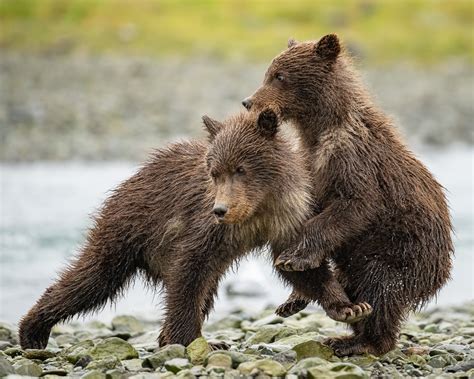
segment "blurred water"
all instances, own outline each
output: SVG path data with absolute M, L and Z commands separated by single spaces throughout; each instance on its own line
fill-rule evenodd
M 107 191 L 132 174 L 137 166 L 127 163 L 38 163 L 34 164 L 2 164 L 0 182 L 1 199 L 0 240 L 0 320 L 16 322 L 28 309 L 54 279 L 56 274 L 78 247 L 83 240 L 90 221 L 89 217 L 107 196 Z M 474 228 L 473 213 L 473 148 L 460 147 L 447 150 L 428 150 L 419 154 L 447 190 L 456 230 L 456 253 L 453 280 L 441 292 L 437 300 L 437 304 L 456 304 L 473 298 L 473 232 Z M 256 309 L 283 301 L 289 293 L 273 274 L 270 264 L 262 257 L 251 257 L 241 263 L 237 271 L 228 274 L 221 287 L 220 294 L 213 317 L 218 317 L 231 309 L 238 307 Z M 109 320 L 114 314 L 135 313 L 151 319 L 160 315 L 160 298 L 138 281 L 115 306 L 107 308 L 95 316 L 105 321 Z M 260 296 L 253 297 L 229 296 L 224 289 L 230 285 L 242 291 L 250 290 L 260 292 Z

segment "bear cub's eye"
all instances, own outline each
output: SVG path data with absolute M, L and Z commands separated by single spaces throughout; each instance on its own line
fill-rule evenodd
M 241 175 L 245 174 L 245 170 L 242 166 L 238 166 L 236 169 L 236 173 L 240 175 Z
M 284 81 L 285 78 L 283 74 L 279 73 L 278 72 L 275 76 L 276 79 L 281 82 Z

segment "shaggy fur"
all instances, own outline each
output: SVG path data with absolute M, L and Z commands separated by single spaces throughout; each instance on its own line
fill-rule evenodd
M 235 117 L 222 124 L 207 117 L 203 119 L 209 133 L 209 140 L 178 143 L 160 151 L 133 176 L 118 187 L 102 207 L 79 255 L 41 297 L 20 323 L 19 335 L 22 348 L 45 348 L 51 329 L 56 323 L 99 309 L 120 295 L 137 274 L 141 273 L 154 286 L 163 285 L 165 292 L 166 315 L 159 341 L 161 345 L 176 343 L 187 345 L 200 335 L 203 322 L 212 309 L 219 282 L 228 268 L 252 250 L 269 244 L 277 255 L 288 246 L 305 220 L 310 217 L 310 182 L 304 155 L 278 133 L 278 120 L 273 112 L 264 112 L 259 115 L 246 113 Z M 357 316 L 358 305 L 352 305 L 326 263 L 317 268 L 301 273 L 281 272 L 281 276 L 298 290 L 299 294 L 320 303 L 330 316 L 343 321 Z M 227 213 L 216 218 L 212 211 L 217 205 L 227 207 Z
M 276 265 L 280 270 L 295 271 L 314 269 L 329 256 L 335 261 L 338 277 L 350 299 L 355 302 L 365 300 L 374 307 L 373 315 L 353 325 L 354 335 L 348 338 L 328 340 L 339 355 L 365 353 L 382 354 L 394 348 L 402 321 L 410 310 L 415 310 L 431 299 L 450 278 L 452 260 L 451 221 L 442 188 L 426 168 L 404 145 L 390 119 L 373 104 L 355 72 L 348 57 L 342 52 L 337 35 L 327 35 L 317 42 L 303 42 L 289 41 L 289 47 L 273 60 L 265 75 L 263 85 L 250 97 L 242 102 L 247 109 L 257 110 L 269 107 L 296 126 L 310 155 L 313 186 L 314 203 L 318 204 L 319 214 L 307 222 L 298 240 L 277 258 Z M 289 314 L 305 306 L 295 292 L 282 307 Z

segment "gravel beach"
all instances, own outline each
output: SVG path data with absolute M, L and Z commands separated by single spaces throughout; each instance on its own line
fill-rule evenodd
M 197 339 L 188 346 L 174 345 L 158 348 L 156 341 L 160 324 L 138 319 L 132 316 L 117 316 L 108 324 L 96 321 L 80 324 L 68 324 L 55 326 L 46 350 L 20 350 L 15 327 L 0 323 L 0 375 L 13 378 L 17 375 L 48 378 L 65 377 L 96 379 L 132 378 L 136 379 L 159 378 L 266 378 L 275 377 L 298 378 L 338 378 L 342 379 L 423 377 L 428 378 L 470 378 L 474 376 L 474 303 L 468 303 L 462 306 L 434 309 L 427 313 L 412 315 L 404 327 L 397 348 L 382 357 L 368 355 L 339 358 L 335 356 L 332 350 L 321 343 L 325 337 L 349 333 L 346 327 L 331 320 L 321 313 L 302 312 L 287 319 L 274 315 L 272 308 L 255 315 L 237 311 L 214 323 L 206 324 L 203 338 Z M 206 341 L 225 342 L 231 349 L 211 351 Z

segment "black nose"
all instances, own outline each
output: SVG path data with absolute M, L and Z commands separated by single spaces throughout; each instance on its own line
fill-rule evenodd
M 249 98 L 247 98 L 242 101 L 242 105 L 248 110 L 250 110 L 252 106 L 253 103 L 251 99 Z
M 224 217 L 228 210 L 227 206 L 222 204 L 216 204 L 213 209 L 213 213 L 218 217 L 220 218 Z

